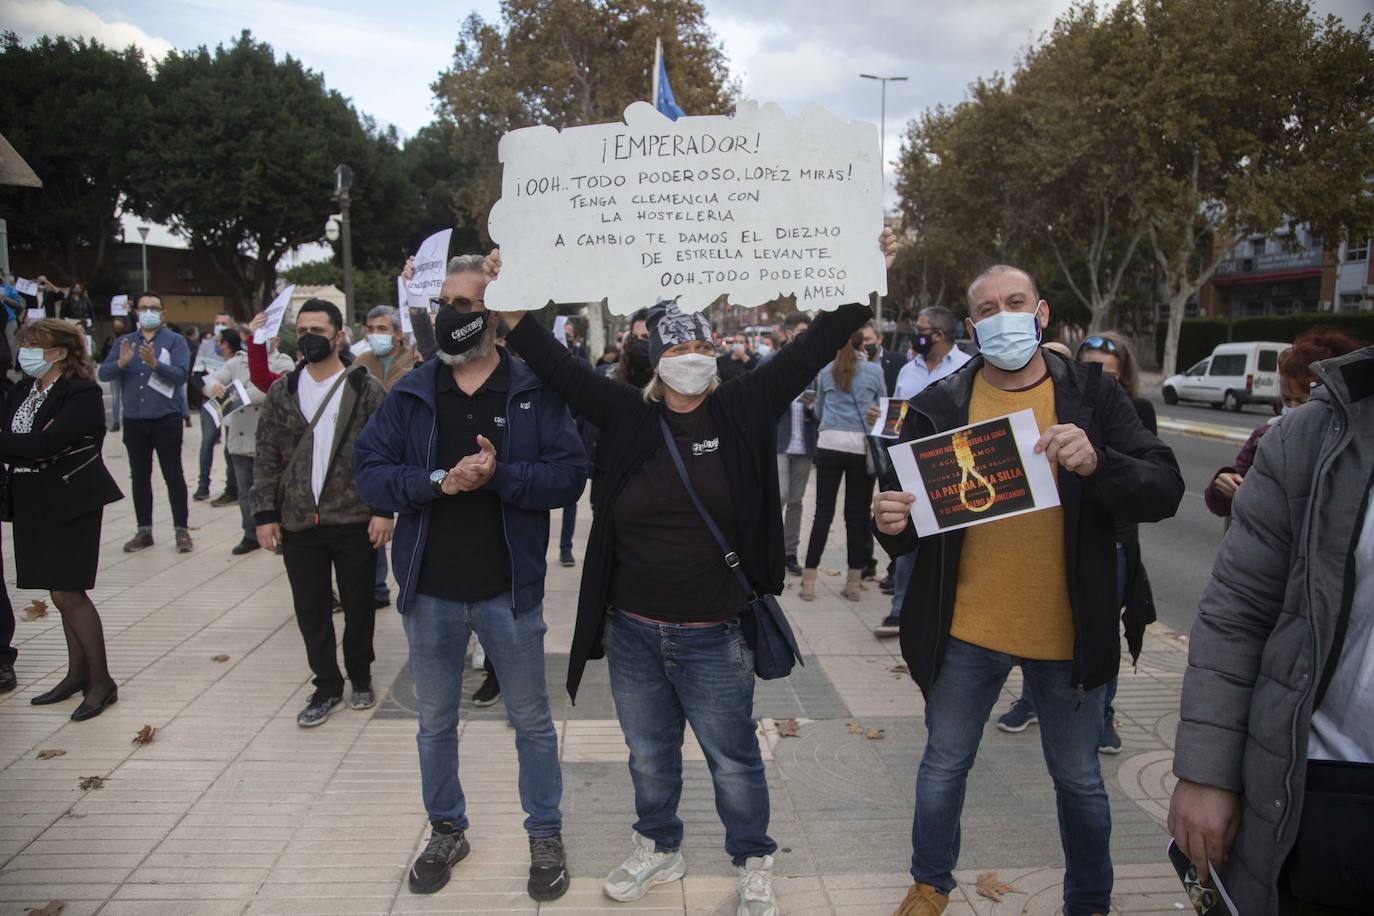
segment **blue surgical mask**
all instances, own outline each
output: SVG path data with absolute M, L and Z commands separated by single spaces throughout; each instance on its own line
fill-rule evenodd
M 1038 307 L 1031 312 L 1013 311 L 1001 311 L 974 324 L 975 340 L 984 359 L 997 368 L 1010 372 L 1018 371 L 1026 366 L 1033 357 L 1040 343 L 1041 331 L 1037 316 L 1039 311 Z
M 386 356 L 391 352 L 394 342 L 393 336 L 389 334 L 367 334 L 367 340 L 370 348 L 373 353 L 380 357 Z
M 36 347 L 23 347 L 19 349 L 18 360 L 19 366 L 26 375 L 35 378 L 42 378 L 51 368 L 53 364 L 44 359 L 44 349 Z
M 213 327 L 213 333 L 215 337 L 218 337 L 228 326 L 224 324 L 215 324 Z
M 1280 416 L 1285 416 L 1290 413 L 1290 407 L 1286 405 L 1282 405 L 1280 412 Z
M 161 312 L 150 309 L 139 311 L 138 315 L 140 327 L 146 330 L 155 330 L 162 325 L 162 316 Z

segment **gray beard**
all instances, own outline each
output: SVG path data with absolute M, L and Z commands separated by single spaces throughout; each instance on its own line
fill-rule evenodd
M 490 323 L 479 341 L 468 350 L 456 355 L 447 353 L 441 349 L 436 351 L 436 355 L 442 362 L 451 367 L 457 367 L 473 361 L 479 361 L 488 357 L 494 351 L 496 325 Z

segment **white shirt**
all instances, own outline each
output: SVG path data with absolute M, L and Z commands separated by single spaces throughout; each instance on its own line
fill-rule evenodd
M 339 384 L 314 429 L 312 459 L 312 490 L 317 504 L 324 485 L 340 410 L 343 385 Z M 297 394 L 302 412 L 308 423 L 314 416 L 326 394 L 342 374 L 346 371 L 346 367 L 320 382 L 314 380 L 307 367 L 300 375 Z
M 1357 535 L 1355 554 L 1355 579 L 1348 627 L 1340 657 L 1321 705 L 1312 715 L 1308 754 L 1310 759 L 1374 763 L 1374 508 L 1366 507 L 1361 531 Z M 1322 672 L 1313 672 L 1313 677 L 1319 679 Z
M 924 357 L 917 355 L 903 366 L 898 375 L 894 391 L 893 397 L 904 400 L 909 399 L 920 393 L 929 385 L 951 374 L 967 363 L 972 358 L 956 346 L 932 369 L 928 368 Z

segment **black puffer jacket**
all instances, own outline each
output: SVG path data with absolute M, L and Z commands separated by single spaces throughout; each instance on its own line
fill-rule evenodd
M 1111 681 L 1118 673 L 1120 650 L 1115 551 L 1115 521 L 1154 522 L 1174 515 L 1185 489 L 1173 452 L 1145 428 L 1122 387 L 1106 377 L 1098 385 L 1086 431 L 1098 454 L 1098 469 L 1087 479 L 1066 471 L 1057 475 L 1065 524 L 1066 574 L 1075 632 L 1072 685 L 1084 691 Z M 964 530 L 958 529 L 923 540 L 911 525 L 897 537 L 878 533 L 879 541 L 893 557 L 916 550 L 915 566 L 901 613 L 901 649 L 913 678 L 925 693 L 938 677 L 953 617 Z M 910 413 L 902 432 L 902 442 L 967 425 L 973 380 L 985 363 L 977 356 L 959 370 L 909 400 Z M 1079 422 L 1083 415 L 1089 367 L 1043 350 L 1054 383 L 1056 412 L 1060 422 Z

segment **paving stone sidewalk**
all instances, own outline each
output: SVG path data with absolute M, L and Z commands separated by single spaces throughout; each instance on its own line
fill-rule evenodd
M 413 695 L 402 628 L 393 608 L 378 612 L 374 681 L 383 700 L 370 712 L 340 711 L 321 728 L 302 731 L 294 721 L 311 688 L 280 557 L 261 551 L 239 559 L 228 552 L 240 536 L 237 510 L 192 503 L 194 554 L 175 554 L 163 487 L 155 474 L 157 546 L 131 556 L 120 549 L 135 528 L 129 499 L 107 508 L 96 602 L 102 615 L 120 702 L 94 721 L 70 723 L 75 702 L 33 708 L 28 699 L 58 682 L 65 669 L 65 647 L 57 611 L 26 621 L 22 608 L 45 594 L 16 590 L 7 532 L 4 575 L 18 614 L 19 690 L 0 696 L 0 914 L 20 913 L 62 900 L 64 916 L 137 914 L 570 913 L 734 914 L 735 886 L 704 760 L 689 737 L 682 805 L 689 876 L 632 904 L 614 904 L 600 893 L 600 879 L 627 851 L 633 812 L 632 792 L 604 663 L 592 662 L 575 707 L 563 689 L 580 570 L 550 566 L 546 607 L 548 674 L 563 763 L 565 832 L 574 884 L 562 900 L 539 906 L 524 894 L 528 856 L 515 780 L 514 740 L 501 706 L 464 709 L 460 747 L 473 850 L 447 889 L 427 898 L 406 891 L 405 872 L 426 834 L 414 739 Z M 897 641 L 871 635 L 889 600 L 872 583 L 857 604 L 840 598 L 843 534 L 836 521 L 814 604 L 797 601 L 795 578 L 783 598 L 807 662 L 786 682 L 759 682 L 755 712 L 768 771 L 780 901 L 785 913 L 890 914 L 906 890 L 915 774 L 924 741 L 921 698 L 901 666 Z M 1063 870 L 1053 792 L 1034 727 L 1022 735 L 1005 735 L 990 724 L 969 782 L 953 916 L 1058 913 Z M 1185 900 L 1164 855 L 1172 746 L 1186 645 L 1177 635 L 1152 627 L 1137 671 L 1124 664 L 1117 701 L 1124 753 L 1102 759 L 1113 815 L 1114 913 L 1177 913 Z M 974 883 L 988 870 L 1016 889 L 999 902 L 977 895 Z M 127 491 L 127 460 L 117 434 L 106 442 L 106 461 Z M 199 430 L 187 430 L 183 462 L 193 477 Z M 580 558 L 590 517 L 585 497 L 580 509 L 576 553 Z M 130 743 L 144 724 L 159 729 L 151 744 Z M 798 721 L 799 737 L 778 737 L 778 720 Z M 998 713 L 1020 692 L 1014 673 Z M 468 671 L 465 696 L 480 683 L 481 673 Z M 104 779 L 99 789 L 79 788 L 92 775 Z M 216 456 L 215 485 L 223 482 L 222 453 Z

